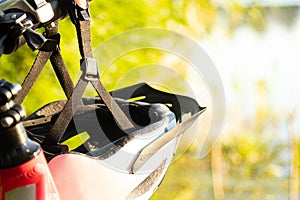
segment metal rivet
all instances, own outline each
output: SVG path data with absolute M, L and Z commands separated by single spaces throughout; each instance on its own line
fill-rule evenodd
M 15 14 L 11 16 L 11 19 L 14 20 L 17 18 L 17 15 Z
M 3 118 L 2 118 L 0 122 L 2 127 L 7 128 L 11 126 L 14 122 L 14 119 L 12 117 L 8 116 Z

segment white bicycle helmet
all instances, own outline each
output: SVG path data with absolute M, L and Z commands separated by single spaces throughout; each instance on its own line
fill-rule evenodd
M 121 108 L 135 126 L 130 132 L 123 132 L 113 119 L 111 114 L 99 97 L 82 99 L 87 108 L 75 114 L 60 142 L 62 144 L 73 146 L 71 151 L 61 152 L 51 156 L 49 166 L 62 199 L 142 199 L 147 199 L 151 197 L 161 182 L 176 151 L 177 146 L 180 141 L 180 137 L 205 109 L 200 107 L 195 100 L 184 96 L 171 94 L 156 90 L 146 84 L 140 84 L 112 92 L 116 101 Z M 52 127 L 66 101 L 58 101 L 47 105 L 40 109 L 25 120 L 24 124 L 30 136 L 41 143 Z M 126 94 L 131 94 L 130 99 L 142 96 L 146 97 L 139 101 L 130 102 Z M 181 120 L 187 116 L 191 117 L 185 121 Z

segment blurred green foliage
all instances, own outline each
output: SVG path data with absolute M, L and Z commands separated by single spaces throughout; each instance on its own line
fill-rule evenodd
M 224 199 L 288 199 L 290 190 L 291 162 L 291 158 L 294 153 L 291 150 L 291 145 L 289 139 L 285 136 L 291 134 L 287 124 L 288 116 L 285 114 L 280 115 L 264 105 L 268 101 L 264 97 L 268 90 L 264 81 L 260 80 L 256 85 L 258 104 L 254 118 L 248 119 L 240 119 L 226 129 L 222 139 L 219 143 L 221 150 L 218 154 L 222 161 L 218 163 L 222 171 L 215 172 L 212 166 L 212 159 L 215 159 L 211 152 L 206 158 L 199 160 L 194 156 L 190 156 L 196 153 L 192 148 L 185 154 L 171 165 L 164 181 L 152 199 L 155 200 L 163 199 L 196 200 L 216 199 L 214 195 L 214 190 L 215 184 L 212 178 L 214 173 L 217 174 L 219 179 L 222 183 L 221 189 L 224 194 Z M 282 121 L 287 132 L 283 133 L 281 126 Z M 300 171 L 299 162 L 295 164 Z M 197 141 L 192 144 L 197 145 L 201 141 Z M 300 149 L 300 145 L 298 141 L 298 152 Z M 298 191 L 300 190 L 300 186 L 298 185 Z
M 115 35 L 134 28 L 152 27 L 165 28 L 179 32 L 198 40 L 211 32 L 220 9 L 217 5 L 208 0 L 194 0 L 190 1 L 184 0 L 162 0 L 158 1 L 144 0 L 132 0 L 114 1 L 96 0 L 90 3 L 90 7 L 92 22 L 92 37 L 93 47 L 95 48 L 103 41 Z M 29 113 L 48 102 L 64 98 L 64 95 L 59 86 L 52 70 L 48 65 L 43 72 L 24 103 L 25 108 Z M 13 82 L 21 83 L 34 60 L 35 53 L 25 46 L 10 55 L 5 55 L 0 58 L 0 71 L 1 77 Z M 75 83 L 80 73 L 79 70 L 79 60 L 80 58 L 77 43 L 75 28 L 67 17 L 59 23 L 59 31 L 62 35 L 61 44 L 62 53 L 71 75 Z M 227 16 L 229 16 L 229 27 L 237 26 L 245 20 L 245 13 L 246 9 L 239 6 L 234 2 L 224 9 Z M 103 81 L 108 89 L 112 89 L 114 82 L 120 76 L 120 72 L 128 71 L 134 67 L 129 60 L 124 60 L 117 65 L 118 69 L 113 73 L 108 73 L 107 76 Z M 136 60 L 144 61 L 155 57 L 159 60 L 158 53 L 154 52 L 136 55 Z M 262 19 L 259 16 L 260 11 L 253 11 L 253 13 L 246 14 L 247 18 L 262 23 Z

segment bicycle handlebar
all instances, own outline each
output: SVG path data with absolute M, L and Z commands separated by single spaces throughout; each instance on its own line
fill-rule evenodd
M 43 35 L 36 33 L 36 30 L 42 27 L 44 27 L 57 20 L 64 18 L 68 13 L 67 8 L 66 1 L 62 0 L 5 0 L 0 2 L 0 57 L 3 53 L 5 54 L 9 54 L 16 50 L 24 44 L 26 40 L 29 45 L 32 49 L 39 49 L 41 45 L 45 39 Z

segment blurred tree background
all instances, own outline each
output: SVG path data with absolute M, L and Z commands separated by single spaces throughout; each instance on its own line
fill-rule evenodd
M 244 8 L 233 1 L 221 10 L 217 5 L 207 0 L 190 1 L 178 0 L 173 0 L 151 1 L 145 0 L 139 1 L 135 0 L 121 1 L 110 1 L 99 0 L 91 2 L 92 34 L 92 40 L 94 48 L 103 41 L 115 35 L 131 29 L 149 27 L 165 28 L 179 32 L 196 40 L 200 40 L 212 31 L 217 19 L 218 14 L 222 13 L 226 15 L 228 27 L 228 33 L 232 32 L 235 28 L 245 21 L 254 27 L 261 29 L 264 23 L 260 9 L 256 7 Z M 51 68 L 47 66 L 41 75 L 36 85 L 31 91 L 30 95 L 35 98 L 27 98 L 24 103 L 26 110 L 30 113 L 47 102 L 63 98 L 64 96 L 58 85 Z M 29 70 L 32 63 L 37 52 L 33 52 L 26 46 L 24 46 L 17 51 L 9 55 L 2 55 L 0 62 L 0 73 L 2 77 L 14 82 L 21 83 Z M 74 26 L 67 17 L 59 23 L 59 31 L 62 35 L 61 44 L 62 53 L 71 75 L 74 81 L 78 78 L 79 68 L 78 64 L 80 57 L 77 45 L 77 40 Z M 120 76 L 122 72 L 130 70 L 132 66 L 128 60 L 118 63 L 118 70 L 106 74 L 110 78 L 103 80 L 108 89 L 112 89 L 113 84 L 113 80 Z M 159 53 L 155 52 L 147 54 L 146 53 L 136 56 L 136 60 L 145 60 L 154 58 L 159 59 Z M 43 91 L 47 91 L 47 95 L 41 95 Z
M 292 118 L 287 116 L 291 114 L 286 112 L 283 116 L 269 110 L 267 99 L 268 87 L 264 80 L 260 80 L 255 87 L 257 96 L 257 104 L 254 117 L 250 118 L 238 118 L 230 112 L 228 118 L 232 118 L 233 124 L 224 127 L 223 137 L 213 152 L 203 159 L 198 159 L 196 149 L 192 147 L 171 166 L 164 181 L 152 199 L 180 199 L 184 200 L 201 199 L 287 199 L 293 196 L 295 200 L 300 198 L 294 195 L 299 189 L 299 160 L 299 137 L 293 137 L 297 147 L 290 154 L 295 156 L 287 158 L 285 153 L 291 151 L 291 146 L 274 139 L 281 132 L 280 122 L 285 121 L 290 127 L 286 132 L 290 133 L 295 131 Z M 241 26 L 249 26 L 258 34 L 265 31 L 270 16 L 277 19 L 288 28 L 293 24 L 294 16 L 298 14 L 298 8 L 293 6 L 282 9 L 277 7 L 262 7 L 255 4 L 244 6 L 234 0 L 224 2 L 209 0 L 118 0 L 111 1 L 95 0 L 91 2 L 92 34 L 92 41 L 95 48 L 103 41 L 115 35 L 131 29 L 149 27 L 165 28 L 179 32 L 200 42 L 215 32 L 217 25 L 222 24 L 227 37 L 233 37 L 237 29 Z M 24 105 L 29 114 L 46 103 L 60 99 L 65 98 L 52 69 L 48 64 L 25 100 Z M 116 61 L 101 78 L 108 89 L 114 89 L 116 82 L 125 73 L 144 63 L 157 63 L 165 56 L 159 52 L 151 50 L 145 50 L 141 52 L 132 54 L 123 59 Z M 8 81 L 22 83 L 37 53 L 24 46 L 10 55 L 3 55 L 0 60 L 0 76 Z M 75 29 L 68 18 L 60 22 L 59 29 L 62 36 L 61 43 L 62 54 L 70 72 L 72 79 L 76 82 L 80 73 L 79 64 L 80 55 L 78 50 Z M 239 82 L 235 84 L 233 79 L 233 87 L 239 90 Z M 185 70 L 182 66 L 180 73 L 185 74 Z M 170 84 L 175 84 L 173 80 L 169 80 Z M 197 145 L 197 140 L 192 144 Z M 222 161 L 216 164 L 216 160 Z

